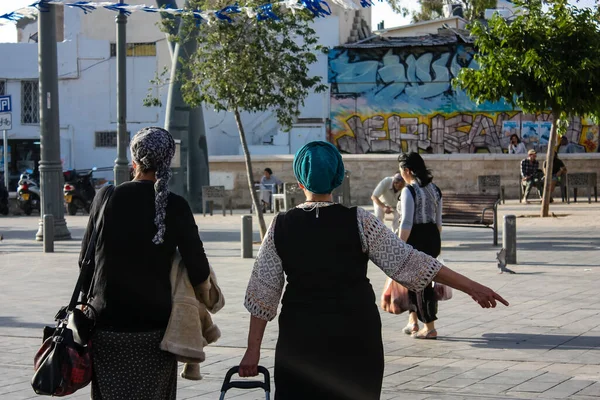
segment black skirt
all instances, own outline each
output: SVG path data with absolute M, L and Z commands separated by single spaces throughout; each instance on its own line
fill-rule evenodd
M 279 333 L 275 357 L 275 400 L 380 400 L 384 367 L 384 356 L 381 332 L 381 320 L 375 303 L 363 307 L 344 310 L 305 310 L 284 307 L 279 318 Z
M 417 224 L 413 225 L 410 235 L 407 241 L 412 247 L 435 258 L 438 257 L 441 251 L 441 238 L 439 230 L 435 223 L 429 223 L 425 224 Z M 433 286 L 431 282 L 422 292 L 418 293 L 409 290 L 409 304 L 411 312 L 416 312 L 419 320 L 424 323 L 429 323 L 434 322 L 437 318 L 438 302 L 435 298 Z
M 92 339 L 93 363 L 92 390 L 91 400 L 175 400 L 177 388 L 177 361 L 173 354 L 163 351 L 159 347 L 165 331 L 135 332 L 115 332 L 98 330 Z

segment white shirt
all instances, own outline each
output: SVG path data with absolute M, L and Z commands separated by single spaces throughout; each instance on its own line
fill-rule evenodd
M 373 192 L 372 195 L 380 199 L 386 205 L 394 208 L 395 209 L 399 200 L 400 191 L 396 192 L 394 191 L 393 182 L 394 177 L 386 177 L 379 183 Z
M 525 146 L 522 142 L 521 142 L 514 146 L 511 143 L 508 148 L 508 153 L 511 154 L 523 154 L 527 153 L 527 150 Z

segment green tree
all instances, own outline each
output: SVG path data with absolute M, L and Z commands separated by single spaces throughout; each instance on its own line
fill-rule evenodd
M 233 112 L 245 158 L 248 186 L 259 223 L 261 239 L 266 232 L 266 224 L 254 185 L 254 177 L 241 112 L 257 113 L 272 110 L 281 126 L 286 129 L 290 128 L 297 117 L 310 90 L 323 91 L 327 86 L 320 84 L 322 77 L 309 75 L 309 65 L 317 61 L 318 39 L 310 24 L 314 18 L 312 13 L 304 9 L 291 11 L 284 9 L 256 8 L 265 3 L 251 0 L 238 5 L 260 9 L 258 16 L 249 16 L 245 11 L 239 12 L 235 5 L 220 14 L 225 21 L 199 22 L 191 15 L 183 17 L 190 30 L 198 29 L 197 48 L 186 63 L 182 75 L 182 91 L 185 101 L 193 107 L 203 103 L 211 106 L 217 111 Z M 189 5 L 195 9 L 221 9 L 232 4 L 229 0 L 206 1 L 194 0 Z M 272 13 L 276 15 L 278 19 L 268 18 Z
M 464 90 L 470 97 L 479 102 L 488 101 L 494 102 L 503 100 L 528 113 L 533 113 L 551 110 L 554 121 L 548 145 L 545 179 L 541 216 L 548 217 L 552 166 L 558 129 L 564 129 L 566 119 L 572 115 L 588 116 L 596 119 L 600 114 L 600 35 L 597 9 L 581 8 L 568 4 L 566 0 L 553 0 L 548 3 L 548 9 L 544 10 L 542 0 L 532 0 L 525 2 L 518 0 L 515 4 L 521 7 L 523 12 L 508 22 L 497 15 L 489 21 L 488 28 L 476 22 L 471 31 L 476 38 L 475 44 L 478 52 L 475 57 L 480 69 L 462 69 L 454 82 L 455 86 Z

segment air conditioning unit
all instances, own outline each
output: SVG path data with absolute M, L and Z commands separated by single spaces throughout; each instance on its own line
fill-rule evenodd
M 492 18 L 495 13 L 499 14 L 502 18 L 506 19 L 512 16 L 513 14 L 512 10 L 506 9 L 486 9 L 484 15 L 486 20 L 488 20 Z

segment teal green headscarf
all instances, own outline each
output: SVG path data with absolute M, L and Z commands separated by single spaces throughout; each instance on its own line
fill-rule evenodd
M 295 155 L 293 165 L 294 173 L 298 182 L 302 184 L 309 192 L 316 194 L 329 194 L 343 182 L 345 170 L 342 157 L 339 151 L 333 144 L 323 141 L 313 141 L 300 148 Z

